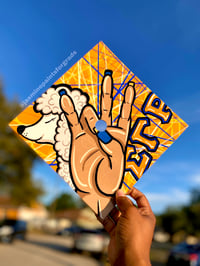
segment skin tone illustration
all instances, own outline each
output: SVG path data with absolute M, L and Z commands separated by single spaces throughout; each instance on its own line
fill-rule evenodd
M 40 146 L 33 146 L 34 149 L 51 146 L 53 149 L 49 154 L 46 150 L 47 158 L 51 157 L 49 165 L 55 165 L 54 169 L 77 193 L 93 210 L 101 219 L 105 219 L 109 214 L 115 205 L 114 196 L 116 191 L 121 188 L 125 191 L 130 190 L 143 174 L 174 141 L 187 126 L 179 117 L 174 114 L 168 106 L 153 93 L 148 89 L 142 89 L 131 79 L 126 81 L 123 88 L 122 100 L 119 105 L 116 90 L 116 81 L 113 80 L 113 70 L 105 69 L 102 76 L 101 87 L 97 94 L 97 105 L 89 100 L 96 94 L 89 94 L 88 89 L 82 90 L 64 83 L 58 83 L 51 87 L 36 100 L 31 108 L 31 115 L 38 114 L 34 123 L 19 124 L 18 119 L 11 126 L 17 124 L 17 131 L 21 136 L 27 140 L 29 144 L 34 143 Z M 27 120 L 23 121 L 29 121 L 29 117 L 27 112 Z M 115 106 L 119 107 L 118 112 Z
M 99 117 L 93 106 L 89 105 L 87 96 L 78 89 L 71 90 L 70 87 L 58 86 L 55 88 L 51 88 L 41 97 L 35 103 L 34 110 L 44 115 L 35 124 L 26 126 L 22 125 L 18 126 L 18 132 L 24 137 L 38 143 L 48 143 L 53 145 L 57 154 L 58 166 L 57 172 L 62 176 L 62 174 L 66 175 L 67 170 L 62 168 L 68 168 L 68 182 L 85 202 L 89 204 L 92 208 L 101 218 L 105 218 L 113 207 L 113 203 L 110 201 L 110 197 L 114 195 L 115 191 L 120 188 L 123 180 L 125 165 L 125 159 L 126 149 L 131 123 L 131 110 L 135 95 L 134 82 L 129 82 L 125 90 L 124 100 L 122 104 L 117 126 L 112 126 L 112 110 L 113 100 L 112 96 L 113 88 L 112 70 L 105 70 L 104 76 L 101 87 L 101 111 Z M 61 143 L 63 143 L 65 148 L 61 147 L 58 138 L 61 138 Z M 59 106 L 56 107 L 55 101 L 59 101 Z M 55 134 L 63 130 L 64 134 Z M 64 122 L 65 126 L 61 126 Z
M 27 142 L 78 194 L 94 211 L 101 219 L 105 218 L 115 206 L 114 194 L 120 187 L 124 192 L 128 192 L 140 178 L 143 174 L 180 135 L 187 127 L 186 123 L 182 120 L 133 73 L 101 42 L 100 42 L 83 57 L 31 105 L 27 108 L 17 117 L 10 124 Z
M 90 50 L 69 69 L 48 89 L 13 120 L 9 124 L 46 163 L 64 179 L 93 210 L 101 219 L 105 219 L 113 209 L 115 205 L 114 195 L 119 188 L 124 192 L 129 192 L 140 178 L 175 141 L 187 128 L 187 124 L 175 113 L 155 94 L 101 41 Z
M 138 77 L 101 41 L 100 41 L 73 65 L 49 88 L 38 98 L 9 123 L 10 127 L 19 134 L 34 151 L 55 171 L 59 174 L 95 213 L 98 219 L 110 235 L 110 241 L 108 249 L 108 255 L 111 265 L 151 265 L 150 258 L 150 250 L 155 224 L 155 218 L 147 198 L 138 190 L 134 186 L 143 175 L 176 140 L 184 131 L 188 125 L 175 113 Z M 39 90 L 40 85 L 34 92 Z
M 99 42 L 69 69 L 48 89 L 32 104 L 31 104 L 9 124 L 45 162 L 63 178 L 92 209 L 105 228 L 110 234 L 109 257 L 112 265 L 150 265 L 149 252 L 155 224 L 155 219 L 148 201 L 142 193 L 133 187 L 148 168 L 155 163 L 160 156 L 164 153 L 187 128 L 187 124 L 175 113 L 134 74 L 103 42 Z M 132 202 L 133 198 L 137 202 L 137 207 Z
M 72 178 L 78 193 L 86 202 L 92 202 L 94 211 L 102 218 L 108 214 L 110 198 L 120 186 L 122 182 L 124 172 L 126 147 L 130 126 L 131 107 L 135 96 L 134 83 L 130 82 L 127 87 L 125 93 L 124 101 L 122 105 L 119 119 L 116 127 L 112 127 L 112 94 L 113 88 L 112 71 L 106 70 L 103 78 L 101 90 L 101 112 L 99 117 L 93 107 L 89 105 L 85 106 L 79 119 L 72 101 L 68 95 L 63 95 L 61 99 L 61 106 L 64 111 L 72 133 L 71 153 L 70 157 L 71 173 Z M 98 136 L 98 125 L 99 123 L 101 128 L 101 122 L 106 125 L 102 132 L 104 137 Z

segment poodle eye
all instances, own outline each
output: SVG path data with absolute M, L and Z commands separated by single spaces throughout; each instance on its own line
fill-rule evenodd
M 46 123 L 48 123 L 56 119 L 56 117 L 55 117 L 51 119 L 50 120 L 45 122 Z

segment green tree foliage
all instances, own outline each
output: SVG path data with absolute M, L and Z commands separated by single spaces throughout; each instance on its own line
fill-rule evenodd
M 76 209 L 84 207 L 85 205 L 82 201 L 81 199 L 74 198 L 72 194 L 63 193 L 54 200 L 53 201 L 48 207 L 48 209 L 52 210 L 57 211 L 69 209 Z
M 191 204 L 198 204 L 199 203 L 200 205 L 200 189 L 196 188 L 195 188 L 191 190 L 191 197 L 190 198 Z
M 20 105 L 16 101 L 8 102 L 3 94 L 2 87 L 0 84 L 0 194 L 6 194 L 10 195 L 11 199 L 14 204 L 23 204 L 30 205 L 34 201 L 40 196 L 42 195 L 43 191 L 40 184 L 35 184 L 31 176 L 31 169 L 36 158 L 36 155 L 30 148 L 26 143 L 19 139 L 17 135 L 9 128 L 8 123 L 16 116 L 20 113 L 21 109 Z
M 165 212 L 163 214 L 159 215 L 157 221 L 158 221 L 158 225 L 171 235 L 171 236 L 177 232 L 182 231 L 184 231 L 186 235 L 189 234 L 196 235 L 200 236 L 200 189 L 193 189 L 191 192 L 191 198 L 190 203 L 186 206 L 182 206 L 175 208 L 167 208 Z

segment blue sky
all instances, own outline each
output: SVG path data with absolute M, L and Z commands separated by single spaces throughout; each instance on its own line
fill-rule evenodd
M 135 1 L 115 1 L 111 0 L 93 1 L 64 1 L 60 0 L 54 1 L 22 1 L 5 1 L 1 3 L 0 30 L 0 75 L 3 81 L 5 93 L 8 99 L 18 98 L 19 102 L 23 102 L 41 83 L 74 49 L 77 53 L 65 68 L 63 68 L 55 78 L 47 84 L 46 89 L 98 42 L 102 40 L 141 80 L 182 118 L 188 123 L 190 127 L 186 131 L 146 173 L 136 186 L 147 195 L 155 212 L 159 212 L 169 205 L 187 204 L 191 189 L 200 185 L 200 160 L 199 156 L 200 142 L 199 134 L 200 128 L 200 108 L 199 104 L 200 96 L 200 4 L 199 0 L 185 0 L 151 1 L 147 0 Z M 34 178 L 41 180 L 46 188 L 47 193 L 44 199 L 46 203 L 62 191 L 69 191 L 67 185 L 44 163 L 40 162 L 36 164 L 33 170 Z M 39 97 L 41 92 L 34 97 Z

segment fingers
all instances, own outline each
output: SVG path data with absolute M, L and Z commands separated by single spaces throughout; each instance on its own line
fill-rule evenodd
M 114 154 L 113 154 L 115 150 L 115 154 L 121 154 L 122 152 L 123 147 L 109 134 L 107 130 L 102 132 L 98 132 L 96 128 L 96 122 L 99 121 L 95 109 L 91 106 L 86 106 L 83 110 L 81 117 L 81 123 L 84 129 L 86 130 L 86 127 L 88 127 L 92 133 L 96 135 L 99 141 L 99 143 L 103 151 L 110 156 L 112 156 L 111 161 L 113 158 Z
M 148 200 L 147 199 L 144 194 L 135 188 L 133 188 L 128 192 L 127 196 L 122 190 L 118 190 L 116 194 L 116 201 L 119 208 L 122 213 L 128 209 L 128 208 L 133 207 L 135 208 L 133 201 L 129 198 L 131 197 L 136 201 L 138 208 L 139 211 L 141 209 L 145 211 L 146 212 L 140 214 L 147 214 L 152 213 L 151 207 Z
M 111 234 L 114 228 L 115 228 L 119 218 L 121 214 L 120 214 L 119 210 L 115 207 L 113 209 L 105 219 L 101 219 L 100 217 L 96 215 L 97 219 L 101 222 L 105 229 L 109 234 Z
M 135 95 L 135 83 L 133 82 L 129 82 L 126 88 L 124 98 L 121 109 L 120 113 L 120 117 L 118 121 L 118 126 L 125 130 L 125 131 L 128 134 L 129 129 L 130 125 L 130 120 L 132 108 L 132 105 L 134 101 Z
M 101 120 L 103 120 L 108 124 L 106 125 L 110 126 L 112 122 L 112 103 L 113 101 L 112 96 L 113 86 L 112 71 L 110 70 L 105 70 L 101 88 Z
M 145 195 L 134 187 L 133 187 L 128 194 L 134 199 L 136 200 L 138 207 L 139 208 L 145 208 L 151 210 L 151 207 L 148 200 Z
M 101 218 L 97 217 L 97 219 L 101 222 L 105 229 L 110 235 L 111 233 L 115 227 L 117 225 L 114 223 L 113 222 L 108 215 L 103 221 Z
M 67 94 L 63 94 L 62 96 L 61 94 L 61 108 L 62 108 L 64 112 L 68 122 L 71 129 L 73 138 L 77 138 L 82 132 L 82 128 L 79 122 L 77 113 L 76 113 L 74 105 L 72 100 Z
M 129 195 L 132 197 L 136 200 L 138 206 L 138 210 L 141 215 L 149 217 L 152 221 L 155 228 L 156 220 L 156 218 L 152 210 L 149 202 L 145 195 L 134 187 L 130 190 Z
M 82 112 L 81 119 L 81 125 L 82 123 L 84 130 L 87 127 L 89 127 L 90 131 L 94 134 L 96 134 L 95 130 L 94 130 L 96 123 L 98 120 L 98 118 L 96 112 L 92 106 L 88 105 L 85 107 L 84 108 Z
M 118 165 L 121 164 L 120 158 L 122 153 L 123 153 L 123 148 L 120 144 L 119 142 L 114 139 L 113 139 L 111 135 L 109 135 L 110 141 L 106 143 L 102 141 L 103 139 L 98 138 L 99 142 L 100 145 L 103 151 L 110 156 L 110 161 L 111 159 L 112 164 L 115 163 L 116 158 L 119 156 L 119 161 L 117 163 Z
M 86 106 L 83 110 L 81 117 L 81 124 L 82 124 L 84 129 L 86 129 L 86 126 L 88 126 L 91 132 L 96 135 L 99 141 L 99 143 L 103 151 L 110 156 L 112 156 L 111 161 L 115 153 L 117 155 L 122 153 L 123 152 L 123 148 L 119 142 L 114 139 L 112 135 L 110 135 L 108 131 L 98 132 L 96 129 L 96 122 L 99 121 L 95 109 L 91 106 Z
M 125 132 L 118 128 L 114 127 L 109 127 L 108 126 L 107 131 L 114 139 L 118 140 L 119 144 L 120 142 L 123 148 L 124 153 L 125 152 L 126 146 L 126 142 L 127 136 Z
M 118 207 L 122 213 L 126 212 L 127 210 L 128 209 L 134 207 L 134 206 L 131 201 L 131 200 L 127 198 L 124 192 L 121 189 L 117 191 L 116 194 L 116 202 Z

